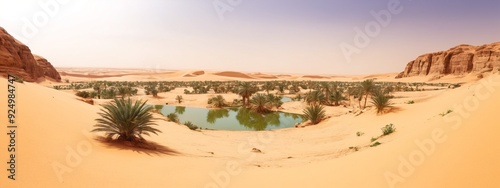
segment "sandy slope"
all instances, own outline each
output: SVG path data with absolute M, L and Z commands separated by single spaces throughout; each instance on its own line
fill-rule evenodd
M 110 147 L 94 139 L 96 135 L 88 132 L 94 123 L 99 107 L 80 102 L 70 93 L 53 90 L 40 85 L 28 83 L 18 84 L 18 124 L 17 181 L 6 181 L 7 171 L 0 173 L 2 182 L 7 182 L 6 187 L 226 187 L 317 187 L 391 187 L 391 181 L 387 181 L 386 176 L 390 174 L 396 187 L 497 187 L 500 183 L 496 175 L 500 172 L 500 155 L 498 118 L 496 105 L 500 103 L 500 79 L 496 78 L 493 83 L 487 84 L 490 90 L 485 90 L 481 82 L 474 82 L 453 90 L 420 92 L 395 101 L 400 111 L 378 116 L 372 110 L 358 116 L 351 114 L 337 116 L 348 112 L 339 107 L 328 108 L 328 115 L 335 116 L 317 126 L 261 132 L 247 132 L 213 131 L 193 132 L 182 126 L 160 120 L 158 124 L 163 133 L 149 139 L 171 149 L 162 153 L 150 153 Z M 363 147 L 370 144 L 370 138 L 380 135 L 380 127 L 392 123 L 398 128 L 395 134 L 378 139 L 383 144 L 375 148 Z M 454 105 L 474 104 L 463 99 L 480 99 L 477 109 L 473 108 L 469 117 L 460 118 L 460 110 Z M 436 148 L 423 151 L 415 142 L 434 138 L 433 134 L 439 135 L 432 141 Z M 284 104 L 291 111 L 300 109 L 300 104 Z M 207 73 L 195 79 L 219 78 Z M 193 71 L 173 73 L 175 79 Z M 419 101 L 412 105 L 403 104 L 408 98 Z M 443 117 L 438 114 L 454 108 L 454 112 Z M 463 119 L 457 130 L 452 128 L 457 119 Z M 201 99 L 187 104 L 195 106 L 204 104 Z M 6 153 L 2 151 L 0 161 L 8 161 Z M 0 136 L 0 143 L 7 143 L 7 136 Z M 261 149 L 262 153 L 250 152 L 253 147 Z M 398 173 L 401 164 L 400 156 L 406 166 Z M 348 150 L 352 146 L 360 147 L 360 151 Z M 135 79 L 129 75 L 115 79 Z M 0 85 L 6 85 L 6 79 L 0 78 Z M 356 137 L 358 131 L 364 132 L 364 136 Z M 0 96 L 6 96 L 5 90 L 0 90 Z M 6 116 L 1 116 L 1 122 L 6 122 Z M 3 125 L 0 132 L 7 132 Z

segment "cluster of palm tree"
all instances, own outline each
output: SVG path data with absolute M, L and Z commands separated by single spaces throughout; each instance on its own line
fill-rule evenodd
M 277 96 L 273 94 L 268 94 L 258 93 L 250 99 L 250 108 L 254 110 L 255 112 L 260 113 L 266 113 L 271 112 L 273 108 L 277 109 L 280 108 L 283 103 L 281 100 L 282 98 L 281 96 Z

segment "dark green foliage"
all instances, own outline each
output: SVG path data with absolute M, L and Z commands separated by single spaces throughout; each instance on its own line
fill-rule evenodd
M 390 134 L 394 132 L 396 129 L 393 124 L 389 124 L 385 126 L 386 127 L 381 128 L 383 134 L 381 135 L 385 136 Z
M 141 135 L 150 135 L 150 133 L 156 134 L 162 131 L 151 126 L 155 125 L 153 116 L 150 112 L 153 107 L 144 105 L 147 103 L 139 101 L 132 102 L 129 98 L 128 100 L 120 99 L 115 99 L 111 103 L 102 105 L 103 109 L 98 114 L 102 117 L 96 119 L 97 123 L 92 131 L 93 132 L 104 132 L 108 139 L 113 139 L 117 136 L 116 140 L 129 141 L 140 141 L 145 139 Z
M 167 117 L 169 121 L 178 123 L 179 122 L 178 115 L 174 113 L 171 113 L 166 116 Z
M 79 91 L 74 95 L 84 98 L 91 98 L 91 93 L 87 91 Z
M 188 121 L 183 124 L 186 126 L 191 130 L 196 130 L 200 128 L 192 123 L 193 122 Z
M 384 112 L 384 109 L 390 107 L 390 97 L 386 94 L 379 90 L 374 90 L 376 91 L 372 92 L 373 94 L 371 98 L 372 99 L 371 103 L 376 107 L 377 111 L 378 114 Z
M 375 147 L 379 145 L 381 145 L 381 143 L 380 142 L 376 142 L 372 144 L 371 143 L 370 147 Z
M 305 108 L 303 112 L 304 114 L 303 113 L 304 120 L 310 120 L 313 125 L 317 124 L 318 123 L 323 120 L 326 116 L 325 113 L 324 106 L 317 104 L 312 104 Z

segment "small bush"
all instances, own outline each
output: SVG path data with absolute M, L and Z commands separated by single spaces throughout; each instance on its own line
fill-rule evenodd
M 87 91 L 79 91 L 74 95 L 84 98 L 90 98 L 91 96 L 91 94 Z
M 416 103 L 412 100 L 410 101 L 408 101 L 407 104 L 412 104 Z
M 167 117 L 169 121 L 174 122 L 178 123 L 177 122 L 179 121 L 178 116 L 178 115 L 174 113 L 171 113 L 166 116 Z
M 191 130 L 196 130 L 200 128 L 192 123 L 193 122 L 188 121 L 183 124 L 186 126 Z
M 372 137 L 370 141 L 373 142 L 377 140 L 379 138 Z
M 375 147 L 379 145 L 381 145 L 381 143 L 380 142 L 376 142 L 372 144 L 371 143 L 370 147 Z
M 383 135 L 384 136 L 388 135 L 394 132 L 396 129 L 393 124 L 389 124 L 389 125 L 384 126 L 386 127 L 381 128 Z
M 451 110 L 449 110 L 447 111 L 438 115 L 442 116 L 446 116 L 448 114 L 454 112 Z
M 448 87 L 449 88 L 453 89 L 461 87 L 461 84 L 454 84 Z
M 183 99 L 184 98 L 180 95 L 177 95 L 175 99 L 179 102 L 177 103 L 182 103 Z
M 356 134 L 358 137 L 364 135 L 364 133 L 362 132 L 357 132 Z

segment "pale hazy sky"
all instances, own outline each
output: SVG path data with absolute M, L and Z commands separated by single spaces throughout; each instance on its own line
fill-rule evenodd
M 0 26 L 29 46 L 34 53 L 46 57 L 55 67 L 119 67 L 134 68 L 234 70 L 234 71 L 334 74 L 357 74 L 395 72 L 402 71 L 407 63 L 423 53 L 444 50 L 463 43 L 478 45 L 500 41 L 500 0 L 462 1 L 424 0 L 379 0 L 375 1 L 359 0 L 0 0 Z M 381 22 L 369 12 L 389 13 L 390 20 Z M 368 35 L 368 42 L 361 40 L 355 44 L 354 39 L 359 37 L 356 28 Z M 341 46 L 352 46 L 350 60 L 346 59 Z M 386 20 L 388 16 L 378 16 Z

